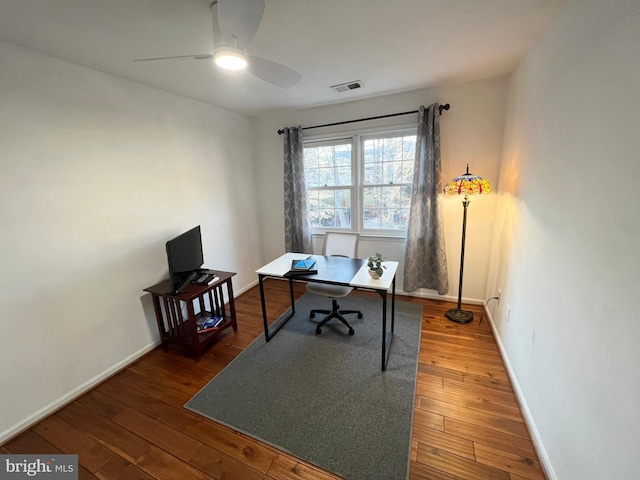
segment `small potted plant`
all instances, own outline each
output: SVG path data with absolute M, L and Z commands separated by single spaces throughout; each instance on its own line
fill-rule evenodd
M 386 266 L 382 265 L 382 262 L 387 259 L 379 253 L 375 253 L 375 255 L 368 257 L 368 264 L 367 262 L 369 274 L 373 279 L 378 279 L 381 277 Z

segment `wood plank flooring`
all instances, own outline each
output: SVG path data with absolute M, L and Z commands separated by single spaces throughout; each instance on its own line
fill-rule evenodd
M 333 479 L 340 478 L 276 449 L 188 411 L 182 406 L 263 331 L 259 292 L 256 286 L 236 299 L 239 332 L 228 330 L 199 362 L 170 351 L 157 349 L 0 447 L 1 453 L 79 453 L 80 479 L 196 480 L 201 479 L 276 480 Z M 475 318 L 471 324 L 459 325 L 446 319 L 444 313 L 452 303 L 401 296 L 405 300 L 423 304 L 423 322 L 413 430 L 410 480 L 471 480 L 482 479 L 515 480 L 545 478 L 487 321 L 479 322 L 481 307 L 472 306 Z M 286 282 L 269 279 L 265 284 L 268 297 L 269 318 L 274 319 L 288 307 L 288 291 Z M 304 294 L 304 284 L 296 284 L 296 297 Z

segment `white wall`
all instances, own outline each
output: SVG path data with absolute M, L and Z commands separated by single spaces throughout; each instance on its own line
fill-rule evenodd
M 501 287 L 504 296 L 492 316 L 532 427 L 551 478 L 567 480 L 638 479 L 640 462 L 640 416 L 637 409 L 640 396 L 640 347 L 640 326 L 636 301 L 640 286 L 640 221 L 637 186 L 640 149 L 640 3 L 617 0 L 605 2 L 570 2 L 570 6 L 518 70 L 513 82 L 504 153 L 500 174 L 495 237 L 487 292 Z M 507 320 L 507 303 L 512 309 Z
M 451 109 L 441 116 L 441 149 L 443 182 L 465 172 L 466 163 L 470 163 L 470 170 L 493 183 L 497 182 L 508 93 L 508 79 L 504 77 L 485 81 L 425 89 L 362 100 L 313 108 L 273 112 L 257 118 L 256 146 L 261 204 L 262 235 L 264 240 L 264 259 L 271 260 L 284 252 L 282 137 L 275 132 L 286 126 L 308 126 L 414 110 L 422 104 L 426 106 L 432 103 L 450 103 Z M 478 302 L 484 300 L 496 196 L 484 195 L 472 197 L 468 217 L 463 298 Z M 457 299 L 462 221 L 463 210 L 460 197 L 444 197 L 444 217 L 449 279 L 449 292 L 446 298 Z M 402 288 L 404 240 L 383 240 L 367 237 L 360 241 L 359 255 L 365 257 L 379 251 L 389 258 L 401 262 L 398 278 L 398 288 Z M 342 126 L 305 131 L 307 135 L 351 131 L 355 128 L 371 128 L 382 125 L 399 125 L 417 122 L 417 115 L 411 115 Z M 421 294 L 440 298 L 434 290 L 422 290 Z M 323 239 L 315 239 L 319 251 Z
M 165 241 L 201 223 L 206 267 L 235 271 L 234 286 L 237 292 L 256 281 L 254 270 L 260 263 L 252 163 L 254 153 L 246 140 L 252 122 L 246 117 L 71 64 L 0 43 L 0 300 L 0 382 L 3 386 L 0 401 L 0 442 L 111 371 L 156 344 L 159 338 L 150 300 L 141 290 L 167 277 Z

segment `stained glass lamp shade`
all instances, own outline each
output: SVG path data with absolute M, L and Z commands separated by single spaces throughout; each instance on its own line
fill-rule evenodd
M 489 193 L 492 191 L 488 181 L 476 175 L 469 173 L 469 167 L 467 164 L 466 172 L 447 183 L 444 189 L 444 194 L 468 194 L 466 195 Z
M 447 183 L 444 189 L 444 194 L 455 195 L 464 194 L 464 198 L 462 203 L 464 208 L 462 233 L 462 237 L 458 299 L 457 308 L 448 310 L 445 314 L 446 317 L 453 321 L 463 324 L 467 323 L 473 319 L 473 312 L 462 310 L 461 305 L 463 278 L 464 260 L 466 233 L 467 209 L 470 202 L 469 195 L 478 194 L 485 194 L 491 192 L 491 188 L 488 181 L 476 175 L 469 173 L 469 166 L 467 165 L 466 172 Z

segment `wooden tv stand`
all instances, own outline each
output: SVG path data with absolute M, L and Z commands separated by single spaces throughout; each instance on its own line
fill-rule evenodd
M 190 283 L 183 288 L 183 292 L 171 295 L 169 279 L 143 290 L 151 293 L 156 317 L 163 348 L 167 350 L 170 344 L 178 345 L 184 352 L 199 360 L 203 352 L 215 339 L 220 333 L 230 327 L 237 332 L 237 324 L 232 283 L 231 279 L 237 273 L 214 270 L 201 270 L 201 272 L 214 274 L 219 278 L 209 285 L 201 285 Z M 224 322 L 217 329 L 199 333 L 195 327 L 196 321 L 203 316 L 210 316 L 214 314 L 224 316 Z M 223 288 L 225 284 L 228 298 L 228 305 L 224 303 Z M 199 311 L 197 314 L 194 305 L 197 299 Z M 183 306 L 186 306 L 186 317 L 183 313 Z

